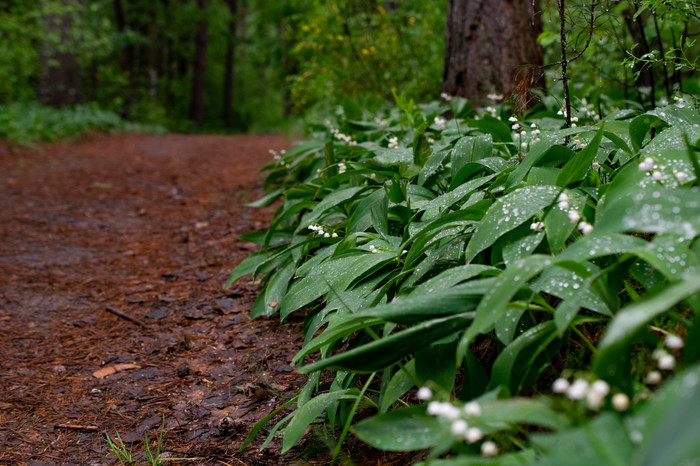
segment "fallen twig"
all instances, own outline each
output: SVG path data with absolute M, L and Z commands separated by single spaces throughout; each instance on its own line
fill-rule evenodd
M 144 328 L 150 328 L 150 326 L 139 319 L 123 312 L 111 306 L 106 306 L 105 310 L 119 317 L 123 318 L 132 322 Z
M 54 427 L 64 429 L 79 430 L 94 431 L 98 431 L 99 429 L 97 426 L 85 425 L 60 424 L 58 424 Z

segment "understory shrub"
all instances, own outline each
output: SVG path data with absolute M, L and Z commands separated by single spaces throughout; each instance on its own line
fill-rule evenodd
M 322 435 L 336 442 L 336 457 L 348 432 L 375 448 L 393 451 L 426 450 L 424 464 L 674 464 L 700 456 L 700 422 L 695 412 L 700 403 L 700 269 L 700 195 L 699 184 L 700 116 L 695 103 L 678 96 L 673 104 L 646 112 L 622 110 L 602 115 L 605 110 L 581 104 L 567 129 L 562 110 L 551 105 L 517 117 L 501 106 L 475 111 L 462 99 L 445 97 L 445 101 L 417 106 L 401 97 L 397 109 L 355 120 L 343 116 L 313 128 L 312 138 L 267 165 L 266 195 L 252 205 L 279 203 L 269 229 L 244 236 L 263 248 L 239 264 L 228 279 L 230 284 L 251 273 L 263 285 L 251 316 L 280 315 L 281 319 L 305 309 L 304 344 L 294 360 L 309 383 L 286 405 L 296 408 L 273 427 L 263 448 L 280 433 L 284 451 L 296 445 L 312 423 L 323 422 Z M 260 421 L 244 444 L 248 445 L 277 411 Z
M 165 133 L 165 128 L 159 125 L 138 123 L 126 121 L 113 112 L 89 105 L 82 105 L 58 109 L 36 104 L 25 104 L 15 103 L 6 105 L 0 105 L 0 137 L 26 145 L 37 141 L 52 142 L 61 139 L 74 137 L 89 131 L 103 131 L 108 132 L 125 131 L 149 133 Z

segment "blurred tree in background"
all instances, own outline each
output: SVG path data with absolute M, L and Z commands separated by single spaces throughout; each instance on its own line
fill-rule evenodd
M 546 87 L 555 95 L 561 91 L 555 67 L 560 56 L 559 22 L 552 2 L 542 2 L 543 12 L 535 13 L 539 1 L 449 0 L 417 1 L 413 0 L 0 0 L 0 104 L 39 102 L 56 107 L 88 103 L 131 120 L 165 124 L 175 130 L 207 130 L 270 131 L 285 126 L 291 116 L 328 114 L 338 107 L 373 110 L 385 104 L 395 93 L 418 102 L 436 98 L 441 91 L 477 100 L 489 92 L 502 93 L 507 100 L 524 65 L 541 65 L 542 47 L 549 80 Z M 630 0 L 568 0 L 566 30 L 570 57 L 584 51 L 571 68 L 574 95 L 592 101 L 602 98 L 625 98 L 649 107 L 679 89 L 695 93 L 700 9 L 695 1 Z M 539 75 L 530 84 L 537 88 Z

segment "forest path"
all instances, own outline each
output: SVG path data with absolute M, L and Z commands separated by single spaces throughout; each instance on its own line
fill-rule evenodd
M 260 168 L 271 159 L 268 150 L 285 148 L 290 142 L 281 136 L 93 135 L 79 141 L 45 145 L 38 149 L 17 151 L 0 145 L 0 434 L 0 464 L 103 464 L 116 462 L 105 441 L 105 431 L 133 443 L 136 456 L 142 456 L 144 431 L 154 440 L 164 420 L 167 457 L 202 458 L 177 464 L 279 464 L 291 462 L 291 456 L 280 457 L 277 449 L 235 451 L 255 422 L 292 396 L 304 381 L 288 364 L 300 343 L 300 321 L 280 325 L 276 318 L 251 321 L 247 318 L 257 290 L 248 282 L 222 289 L 230 269 L 257 247 L 239 240 L 238 236 L 264 227 L 272 211 L 245 209 L 244 203 L 262 194 Z M 143 321 L 144 327 L 105 310 L 110 307 Z M 111 369 L 123 369 L 105 376 Z

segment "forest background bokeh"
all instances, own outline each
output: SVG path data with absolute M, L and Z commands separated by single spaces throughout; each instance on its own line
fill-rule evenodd
M 347 108 L 374 110 L 399 93 L 418 102 L 436 98 L 440 95 L 444 60 L 447 0 L 420 1 L 334 0 L 182 0 L 0 0 L 0 105 L 37 103 L 60 107 L 79 104 L 110 112 L 128 120 L 161 125 L 177 131 L 208 130 L 254 132 L 299 128 L 300 118 L 320 117 L 342 104 Z M 574 97 L 596 103 L 599 99 L 636 101 L 639 106 L 653 106 L 659 99 L 670 98 L 675 89 L 697 93 L 697 83 L 691 77 L 697 70 L 697 8 L 692 2 L 632 1 L 607 0 L 598 3 L 591 44 L 572 68 Z M 590 33 L 588 1 L 574 0 L 567 4 L 570 55 L 581 51 Z M 544 30 L 538 39 L 545 52 L 545 63 L 557 62 L 560 52 L 558 21 L 552 2 L 542 2 Z M 560 87 L 555 66 L 548 69 L 547 90 L 556 96 Z

